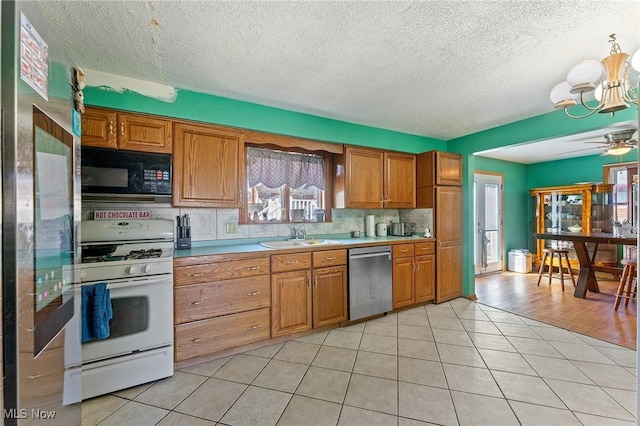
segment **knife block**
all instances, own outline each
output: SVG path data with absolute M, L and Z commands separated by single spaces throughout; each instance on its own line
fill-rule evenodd
M 189 237 L 179 237 L 178 239 L 177 237 L 177 242 L 176 249 L 180 250 L 185 249 L 190 249 L 191 247 L 191 238 Z

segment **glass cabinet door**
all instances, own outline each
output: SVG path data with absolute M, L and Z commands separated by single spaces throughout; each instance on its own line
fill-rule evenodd
M 570 194 L 554 192 L 544 195 L 543 209 L 545 232 L 580 232 L 583 227 L 582 207 L 583 201 L 583 193 L 574 193 Z
M 612 221 L 614 218 L 614 212 L 616 204 L 614 200 L 615 198 L 612 187 L 609 192 L 606 189 L 602 192 L 594 192 L 592 195 L 592 207 L 591 214 L 592 224 L 591 228 L 592 232 L 596 232 L 613 233 L 613 225 Z M 608 187 L 611 185 L 605 185 Z

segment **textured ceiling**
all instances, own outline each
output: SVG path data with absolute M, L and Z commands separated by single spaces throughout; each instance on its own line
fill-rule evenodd
M 139 1 L 41 1 L 41 7 L 54 26 L 71 59 L 80 67 L 181 88 L 367 125 L 446 140 L 552 111 L 548 93 L 557 82 L 564 80 L 570 67 L 582 59 L 607 57 L 609 51 L 608 34 L 616 33 L 622 49 L 631 54 L 640 48 L 640 1 L 469 1 L 375 2 L 336 1 L 328 2 L 240 2 L 143 0 Z

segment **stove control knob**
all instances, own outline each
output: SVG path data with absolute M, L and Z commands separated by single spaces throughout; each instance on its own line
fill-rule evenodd
M 136 273 L 136 269 L 135 266 L 130 266 L 125 269 L 126 273 L 130 275 L 134 275 Z
M 148 264 L 147 264 L 142 267 L 142 272 L 147 273 L 151 271 L 151 266 Z

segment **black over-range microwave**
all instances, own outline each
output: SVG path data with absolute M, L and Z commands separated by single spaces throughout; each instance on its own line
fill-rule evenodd
M 171 196 L 172 177 L 171 154 L 164 154 L 99 148 L 82 146 L 81 151 L 81 183 L 82 193 L 87 195 L 94 194 L 140 195 Z

